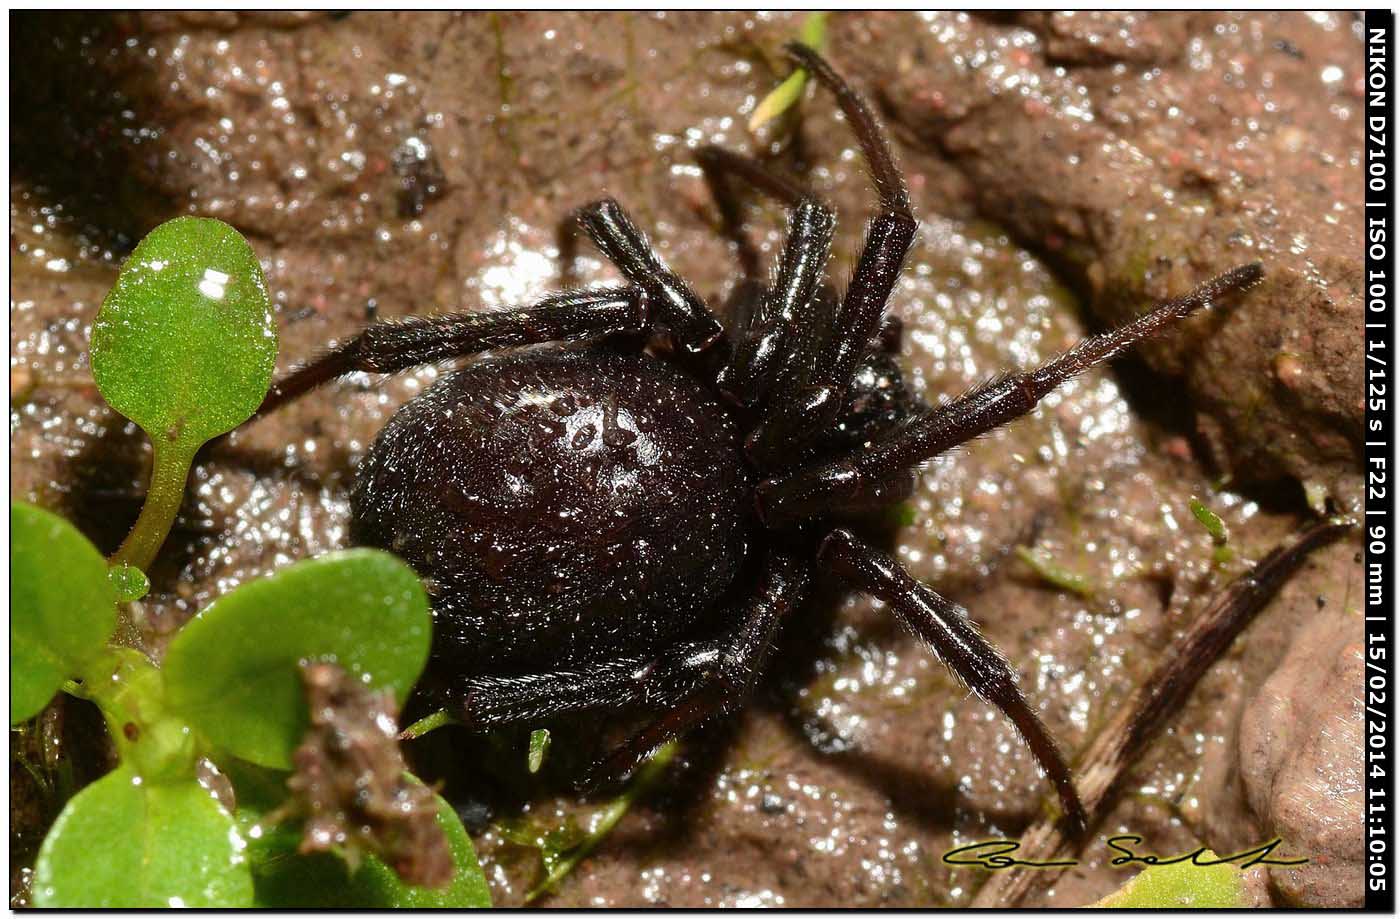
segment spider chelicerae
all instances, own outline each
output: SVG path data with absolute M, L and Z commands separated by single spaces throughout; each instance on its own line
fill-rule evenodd
M 1259 264 L 1237 267 L 1113 330 L 1097 334 L 1036 369 L 1005 375 L 932 409 L 906 389 L 894 358 L 900 334 L 884 312 L 918 226 L 884 131 L 868 105 L 813 49 L 793 44 L 786 53 L 833 95 L 864 154 L 880 204 L 844 295 L 825 279 L 836 215 L 803 185 L 749 158 L 712 146 L 699 159 L 743 271 L 728 304 L 728 326 L 663 261 L 615 200 L 598 200 L 575 213 L 560 252 L 568 265 L 578 233 L 588 237 L 627 280 L 620 288 L 566 291 L 524 308 L 378 323 L 287 376 L 272 387 L 259 415 L 349 372 L 393 373 L 424 363 L 532 346 L 478 359 L 407 403 L 387 423 L 358 471 L 351 497 L 351 541 L 392 550 L 416 568 L 433 599 L 435 646 L 424 691 L 476 729 L 536 722 L 566 714 L 641 707 L 655 718 L 594 765 L 591 783 L 624 776 L 661 745 L 743 702 L 763 672 L 781 622 L 800 611 L 818 569 L 879 599 L 967 685 L 1009 718 L 1053 783 L 1070 828 L 1083 829 L 1087 818 L 1063 755 L 1020 691 L 1012 665 L 979 632 L 964 609 L 913 578 L 897 561 L 837 523 L 873 513 L 910 496 L 919 464 L 1026 414 L 1060 383 L 1263 275 Z M 787 234 L 775 274 L 765 277 L 740 217 L 737 183 L 746 183 L 789 209 Z

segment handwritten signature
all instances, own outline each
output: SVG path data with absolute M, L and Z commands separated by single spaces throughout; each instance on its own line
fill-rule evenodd
M 1127 834 L 1110 837 L 1105 841 L 1108 848 L 1118 854 L 1109 863 L 1115 867 L 1135 863 L 1146 865 L 1170 865 L 1188 862 L 1194 866 L 1203 867 L 1233 863 L 1244 869 L 1256 865 L 1292 866 L 1307 863 L 1309 859 L 1275 859 L 1269 857 L 1282 842 L 1277 838 L 1258 846 L 1228 855 L 1214 855 L 1204 845 L 1192 851 L 1169 857 L 1146 853 L 1138 854 L 1132 847 L 1142 844 L 1143 836 Z M 1014 867 L 1023 867 L 1044 869 L 1070 867 L 1080 864 L 1077 860 L 1034 861 L 1015 858 L 1011 854 L 1020 851 L 1021 843 L 1016 840 L 1001 839 L 976 843 L 950 850 L 941 857 L 947 865 L 979 867 L 988 870 L 1002 870 Z

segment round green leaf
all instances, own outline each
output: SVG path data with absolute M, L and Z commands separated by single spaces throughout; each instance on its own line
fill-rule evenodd
M 244 584 L 213 603 L 183 628 L 170 645 L 163 664 L 170 705 L 213 742 L 229 752 L 260 765 L 286 769 L 308 726 L 307 706 L 297 666 L 302 660 L 333 660 L 377 689 L 390 688 L 401 702 L 416 681 L 426 663 L 431 635 L 431 617 L 425 592 L 413 570 L 392 555 L 373 549 L 353 549 L 298 563 L 268 577 Z
M 457 871 L 453 882 L 443 890 L 406 886 L 381 859 L 367 854 L 359 868 L 352 873 L 343 859 L 328 853 L 300 856 L 295 854 L 301 835 L 285 825 L 252 841 L 251 852 L 255 888 L 255 905 L 262 908 L 371 909 L 404 908 L 426 909 L 491 907 L 490 892 L 470 839 L 455 811 L 439 796 L 437 821 L 447 837 Z
M 253 890 L 251 872 L 232 817 L 196 781 L 162 784 L 142 782 L 121 768 L 89 786 L 67 804 L 42 845 L 35 868 L 33 887 L 35 907 L 73 908 L 235 907 L 251 905 Z
M 142 427 L 153 439 L 196 445 L 236 427 L 256 410 L 269 388 L 277 350 L 277 335 L 264 278 L 255 254 L 244 238 L 229 225 L 214 219 L 181 217 L 158 226 L 137 245 L 104 301 L 91 332 L 91 365 L 98 388 L 113 408 Z
M 11 503 L 11 624 L 10 715 L 12 725 L 40 712 L 67 678 L 80 675 L 83 665 L 104 648 L 116 625 L 116 610 L 106 562 L 94 546 L 72 525 L 54 514 L 29 504 Z

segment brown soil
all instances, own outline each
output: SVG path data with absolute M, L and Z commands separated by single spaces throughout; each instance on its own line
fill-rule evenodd
M 1205 599 L 1304 519 L 1304 491 L 1350 510 L 1358 492 L 1360 423 L 1360 40 L 1347 16 L 1217 14 L 1007 18 L 891 13 L 834 16 L 829 49 L 836 66 L 877 97 L 894 127 L 923 228 L 892 308 L 906 321 L 904 367 L 931 403 L 1005 368 L 1032 366 L 1091 330 L 1241 261 L 1264 260 L 1267 283 L 1113 368 L 1084 375 L 1009 429 L 932 464 L 893 543 L 910 570 L 965 604 L 1018 665 L 1025 688 L 1064 747 L 1078 751 Z M 526 303 L 555 284 L 555 226 L 570 209 L 606 193 L 620 199 L 694 288 L 719 303 L 736 275 L 691 151 L 705 141 L 764 153 L 744 126 L 748 112 L 785 71 L 776 50 L 799 26 L 786 14 L 16 15 L 13 22 L 12 495 L 58 509 L 111 549 L 137 514 L 149 462 L 143 438 L 104 408 L 87 371 L 87 329 L 125 251 L 156 221 L 184 212 L 225 218 L 252 240 L 277 298 L 284 369 L 375 318 Z M 1019 832 L 1044 806 L 1048 789 L 1005 721 L 962 690 L 877 607 L 823 586 L 830 612 L 789 623 L 778 668 L 747 712 L 685 747 L 673 787 L 642 805 L 562 884 L 551 905 L 965 905 L 984 876 L 939 862 L 950 846 Z M 1296 788 L 1349 788 L 1360 750 L 1270 755 L 1269 741 L 1325 717 L 1359 725 L 1347 694 L 1274 707 L 1264 728 L 1253 713 L 1264 700 L 1287 698 L 1293 637 L 1321 615 L 1360 637 L 1360 567 L 1351 541 L 1320 554 L 1209 674 L 1171 729 L 1150 748 L 1102 830 L 1140 833 L 1154 852 L 1285 836 L 1298 853 L 1352 859 L 1328 819 L 1294 819 Z M 205 603 L 248 578 L 344 544 L 349 477 L 386 417 L 441 372 L 428 367 L 385 382 L 354 377 L 246 430 L 201 463 L 140 615 L 153 648 Z M 841 211 L 836 277 L 847 272 L 872 200 L 849 134 L 824 96 L 814 96 L 781 155 Z M 463 794 L 498 903 L 517 904 L 535 879 L 537 860 L 500 830 L 510 820 L 552 825 L 589 807 L 528 782 L 523 797 Z M 1045 902 L 1079 906 L 1127 879 L 1094 844 Z M 1356 904 L 1361 887 L 1274 878 L 1264 901 Z M 1016 545 L 1033 546 L 1096 585 L 1090 598 L 1053 589 L 1014 555 Z M 1227 520 L 1238 559 L 1221 568 L 1186 504 L 1196 494 Z M 781 238 L 781 214 L 752 212 L 769 253 Z M 1359 787 L 1329 803 L 1313 793 L 1315 808 L 1355 806 Z M 611 276 L 589 257 L 584 280 Z

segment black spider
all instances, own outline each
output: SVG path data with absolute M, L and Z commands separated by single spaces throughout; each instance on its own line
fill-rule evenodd
M 884 133 L 866 103 L 813 50 L 792 44 L 788 54 L 832 93 L 862 146 L 881 202 L 848 288 L 842 297 L 823 278 L 834 226 L 834 213 L 800 185 L 747 158 L 713 147 L 701 151 L 701 162 L 744 270 L 725 327 L 683 280 L 667 268 L 617 202 L 605 199 L 580 209 L 573 222 L 618 267 L 628 287 L 558 293 L 529 308 L 378 323 L 275 384 L 260 415 L 352 370 L 391 373 L 424 363 L 526 345 L 554 345 L 479 359 L 404 405 L 388 422 L 358 472 L 351 501 L 353 542 L 389 549 L 411 563 L 427 584 L 435 612 L 434 652 L 426 689 L 476 728 L 536 722 L 566 713 L 644 705 L 660 716 L 596 765 L 594 778 L 622 777 L 664 742 L 743 702 L 763 670 L 780 621 L 802 604 L 815 565 L 882 600 L 958 677 L 1010 719 L 1051 779 L 1072 828 L 1084 827 L 1085 813 L 1058 747 L 1021 694 L 1011 664 L 980 635 L 965 610 L 914 579 L 896 561 L 830 520 L 876 510 L 909 496 L 919 464 L 1031 411 L 1052 388 L 1234 289 L 1246 287 L 1262 276 L 1258 264 L 1236 268 L 1118 329 L 1093 336 L 1034 371 L 1009 374 L 931 410 L 908 392 L 891 357 L 899 336 L 883 312 L 918 226 Z M 738 177 L 790 208 L 787 238 L 773 283 L 760 282 L 757 253 L 743 233 L 731 181 Z M 573 233 L 562 253 L 571 262 Z

